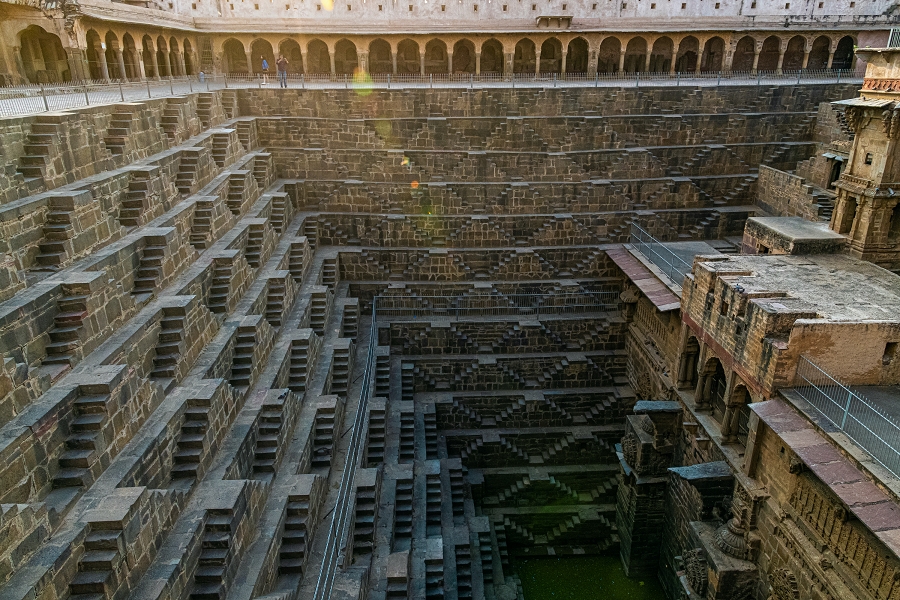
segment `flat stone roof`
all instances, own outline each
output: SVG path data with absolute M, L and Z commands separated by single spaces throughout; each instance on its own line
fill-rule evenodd
M 704 268 L 716 273 L 731 284 L 741 286 L 745 293 L 754 297 L 754 302 L 771 312 L 814 312 L 820 320 L 855 322 L 864 321 L 900 322 L 900 277 L 878 266 L 843 255 L 821 254 L 817 255 L 724 255 L 720 257 L 698 257 L 694 270 Z
M 835 232 L 829 228 L 828 224 L 823 222 L 817 223 L 798 217 L 750 217 L 747 222 L 752 222 L 788 240 L 796 241 L 830 240 L 841 241 L 846 237 Z

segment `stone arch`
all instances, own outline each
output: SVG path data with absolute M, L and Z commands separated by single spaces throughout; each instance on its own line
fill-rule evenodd
M 146 77 L 159 77 L 158 71 L 155 67 L 155 52 L 153 45 L 152 38 L 148 35 L 144 35 L 142 39 L 142 53 L 145 72 Z
M 182 61 L 177 40 L 174 36 L 169 39 L 169 63 L 171 67 L 172 75 L 183 75 L 182 68 Z
M 326 74 L 331 73 L 331 69 L 330 54 L 327 45 L 322 41 L 318 39 L 314 39 L 307 44 L 306 63 L 307 72 L 311 74 Z
M 827 68 L 831 45 L 831 40 L 826 36 L 821 36 L 815 39 L 811 47 L 807 68 L 821 70 Z
M 692 73 L 697 71 L 699 51 L 699 40 L 692 35 L 682 39 L 679 45 L 678 54 L 676 58 L 676 71 L 682 73 Z
M 426 44 L 425 51 L 425 74 L 444 74 L 448 72 L 448 58 L 446 45 L 442 40 L 436 39 L 432 39 Z
M 375 39 L 369 45 L 369 72 L 375 74 L 389 74 L 393 72 L 392 52 L 390 44 L 383 39 Z
M 755 40 L 750 36 L 745 36 L 738 41 L 736 46 L 732 61 L 732 71 L 745 72 L 752 71 L 756 44 Z
M 729 435 L 734 437 L 738 442 L 745 446 L 749 435 L 749 420 L 750 414 L 749 405 L 752 401 L 746 385 L 736 377 L 728 404 L 734 415 L 733 424 L 729 425 Z
M 758 70 L 763 71 L 776 71 L 780 54 L 781 40 L 775 35 L 768 37 L 764 42 L 759 57 L 758 66 Z
M 140 78 L 139 59 L 137 48 L 134 39 L 130 33 L 123 34 L 123 57 L 127 79 L 136 79 Z
M 100 60 L 100 53 L 102 52 L 100 36 L 94 29 L 90 29 L 86 34 L 86 53 L 88 64 L 90 79 L 98 80 L 103 78 Z
M 463 39 L 458 41 L 454 44 L 452 60 L 453 64 L 453 72 L 458 73 L 475 73 L 475 46 L 473 42 L 467 39 Z
M 504 54 L 502 44 L 497 40 L 492 38 L 483 43 L 481 49 L 481 57 L 480 61 L 481 73 L 502 73 L 504 70 Z
M 252 73 L 263 73 L 262 62 L 264 57 L 269 66 L 269 73 L 274 73 L 274 63 L 275 61 L 273 48 L 270 42 L 262 38 L 258 38 L 251 43 L 250 49 L 252 64 Z
M 644 71 L 647 52 L 647 42 L 643 37 L 635 36 L 630 39 L 626 47 L 624 67 L 624 72 L 634 73 Z
M 23 67 L 24 71 L 23 75 L 30 83 L 51 83 L 71 80 L 74 78 L 71 72 L 59 37 L 34 24 L 20 32 L 19 37 Z
M 700 346 L 696 336 L 689 335 L 682 353 L 679 369 L 678 385 L 679 389 L 692 389 L 696 388 L 698 380 L 698 362 L 700 351 Z
M 164 37 L 162 36 L 158 36 L 156 44 L 157 50 L 156 54 L 157 58 L 157 63 L 161 76 L 167 77 L 171 75 L 170 65 L 168 61 L 169 56 L 168 45 Z
M 854 50 L 855 42 L 852 36 L 847 35 L 839 40 L 836 47 L 832 63 L 832 68 L 845 70 L 854 68 Z
M 587 74 L 588 70 L 589 52 L 589 47 L 587 41 L 581 37 L 577 37 L 569 42 L 566 58 L 566 73 L 575 74 Z
M 300 74 L 304 73 L 303 56 L 301 48 L 298 42 L 292 39 L 287 39 L 282 41 L 279 47 L 279 54 L 283 56 L 288 61 L 287 72 L 291 74 Z
M 359 65 L 358 55 L 356 45 L 346 39 L 340 39 L 335 46 L 335 73 L 340 74 L 351 75 L 358 69 Z
M 189 76 L 191 76 L 195 74 L 193 47 L 189 39 L 185 38 L 183 41 L 183 61 L 184 73 Z
M 788 43 L 784 56 L 782 66 L 783 70 L 791 71 L 800 70 L 803 66 L 803 61 L 806 48 L 806 39 L 802 36 L 798 35 L 791 38 Z
M 524 38 L 516 44 L 514 53 L 513 68 L 514 73 L 535 73 L 536 50 L 534 42 L 528 38 Z
M 719 423 L 723 422 L 727 405 L 726 401 L 727 377 L 721 361 L 716 356 L 708 359 L 699 378 L 698 391 L 698 403 L 711 410 L 713 416 Z
M 598 55 L 598 73 L 616 73 L 619 69 L 619 63 L 621 52 L 621 43 L 619 39 L 615 37 L 607 37 L 602 42 L 599 48 Z
M 117 50 L 120 50 L 119 41 L 115 33 L 111 31 L 107 31 L 104 40 L 106 47 L 104 53 L 110 79 L 117 79 L 124 78 L 124 73 L 120 72 L 118 60 Z
M 561 72 L 562 56 L 562 46 L 560 41 L 555 38 L 548 38 L 542 44 L 540 58 L 540 73 L 553 73 L 557 74 Z
M 672 59 L 674 44 L 670 37 L 664 36 L 654 41 L 651 53 L 650 63 L 647 70 L 651 72 L 662 73 L 669 72 L 672 64 Z
M 706 72 L 712 72 L 721 71 L 723 63 L 725 46 L 724 41 L 721 37 L 716 36 L 706 41 L 701 64 L 701 71 Z
M 233 37 L 224 42 L 223 47 L 223 70 L 227 73 L 249 73 L 249 69 L 247 63 L 247 55 L 243 43 Z
M 410 39 L 404 39 L 398 44 L 397 55 L 397 72 L 400 74 L 420 73 L 421 66 L 420 63 L 420 52 L 418 43 Z

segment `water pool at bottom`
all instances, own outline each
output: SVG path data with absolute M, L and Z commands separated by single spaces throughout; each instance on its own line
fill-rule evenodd
M 656 578 L 630 579 L 625 575 L 619 557 L 615 555 L 602 556 L 578 556 L 546 557 L 520 560 L 516 562 L 515 572 L 521 579 L 525 600 L 665 600 L 665 595 Z

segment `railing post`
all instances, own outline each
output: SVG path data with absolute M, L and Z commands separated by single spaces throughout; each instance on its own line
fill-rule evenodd
M 40 84 L 41 93 L 43 101 L 45 108 L 45 110 L 49 112 L 49 107 L 48 100 L 46 96 L 45 89 L 43 83 Z
M 676 87 L 679 87 L 680 85 L 680 72 L 679 70 L 676 74 Z
M 228 77 L 227 73 L 223 75 L 224 85 L 225 89 L 229 88 L 228 87 Z
M 391 87 L 391 74 L 388 74 L 387 77 L 387 88 L 390 89 Z
M 124 95 L 122 83 L 121 79 L 118 80 L 118 85 L 120 93 L 120 98 L 123 103 L 124 101 Z
M 305 74 L 301 74 L 301 88 L 304 89 L 305 89 Z
M 192 79 L 189 75 L 188 80 L 189 86 L 189 90 L 192 94 L 193 91 L 192 84 Z
M 595 86 L 593 87 L 597 88 L 598 87 L 599 79 L 599 72 L 596 72 L 595 75 Z
M 852 397 L 852 392 L 848 390 L 847 393 L 847 401 L 840 425 L 840 429 L 844 432 L 848 413 L 849 413 Z
M 149 79 L 147 79 L 146 82 L 148 97 L 148 99 L 152 98 L 151 92 L 150 83 Z
M 840 69 L 838 69 L 837 81 L 838 85 L 840 83 L 841 73 L 842 70 Z
M 720 71 L 718 71 L 717 80 L 717 86 L 718 88 L 721 84 L 721 78 L 722 72 Z
M 85 99 L 86 105 L 87 106 L 91 105 L 90 104 L 88 92 L 86 82 L 83 82 L 83 91 Z
M 638 88 L 639 86 L 640 77 L 640 73 L 641 72 L 637 71 L 635 73 L 635 87 Z
M 173 81 L 173 77 L 171 76 L 169 76 L 170 90 L 170 94 L 174 95 Z

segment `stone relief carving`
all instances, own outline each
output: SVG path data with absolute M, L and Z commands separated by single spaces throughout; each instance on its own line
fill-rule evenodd
M 781 568 L 773 570 L 770 576 L 771 591 L 769 596 L 769 600 L 799 600 L 800 596 L 799 591 L 799 587 L 796 577 L 786 569 Z
M 900 107 L 887 106 L 882 113 L 882 118 L 883 132 L 890 138 L 897 138 L 900 133 Z
M 693 591 L 700 596 L 705 596 L 708 583 L 708 565 L 704 551 L 699 547 L 683 553 L 684 570 L 688 583 Z

